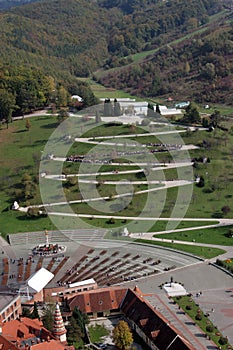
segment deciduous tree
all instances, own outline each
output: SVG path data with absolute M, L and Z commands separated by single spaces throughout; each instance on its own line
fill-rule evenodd
M 132 333 L 126 321 L 121 320 L 118 324 L 113 330 L 113 340 L 115 345 L 120 349 L 124 350 L 129 348 L 133 342 L 133 338 Z

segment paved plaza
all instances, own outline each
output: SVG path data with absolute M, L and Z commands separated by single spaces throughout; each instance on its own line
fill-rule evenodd
M 53 257 L 34 256 L 29 270 L 28 257 L 32 255 L 32 250 L 35 246 L 39 233 L 26 238 L 24 234 L 14 234 L 14 244 L 10 245 L 1 238 L 0 243 L 2 258 L 0 266 L 2 279 L 1 288 L 10 288 L 15 289 L 26 284 L 27 277 L 35 272 L 40 266 L 49 269 L 55 276 L 48 286 L 56 286 L 60 280 L 64 284 L 75 281 L 71 279 L 80 274 L 80 278 L 95 278 L 101 287 L 109 285 L 120 285 L 133 288 L 137 285 L 146 299 L 155 307 L 172 323 L 185 334 L 190 337 L 190 333 L 202 335 L 197 336 L 200 342 L 198 349 L 216 349 L 213 345 L 206 344 L 207 340 L 203 338 L 202 332 L 192 325 L 180 311 L 169 299 L 165 291 L 159 286 L 170 281 L 171 277 L 177 282 L 183 284 L 185 289 L 189 292 L 204 311 L 210 314 L 210 318 L 223 334 L 228 337 L 230 343 L 233 344 L 233 281 L 231 276 L 213 265 L 209 262 L 187 254 L 168 249 L 141 244 L 131 243 L 133 244 L 104 240 L 88 241 L 84 244 L 80 245 L 75 233 L 66 235 L 55 236 L 60 244 L 66 247 L 65 253 L 61 254 L 54 259 Z M 8 258 L 8 277 L 4 286 L 3 280 L 6 274 L 4 262 Z M 20 281 L 18 279 L 20 267 L 22 274 Z M 41 231 L 41 243 L 45 237 Z M 66 272 L 76 268 L 70 275 Z M 201 296 L 196 295 L 201 291 Z

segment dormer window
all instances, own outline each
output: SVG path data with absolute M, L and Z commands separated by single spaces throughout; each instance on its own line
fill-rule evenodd
M 17 337 L 20 338 L 24 338 L 24 333 L 22 331 L 18 330 L 17 331 Z

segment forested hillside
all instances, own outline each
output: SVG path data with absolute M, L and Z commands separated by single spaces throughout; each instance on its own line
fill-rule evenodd
M 31 2 L 33 2 L 33 0 L 0 0 L 0 10 L 3 9 L 7 9 L 13 7 L 18 6 Z
M 0 12 L 0 30 L 1 34 L 0 51 L 0 64 L 5 69 L 8 65 L 39 69 L 47 76 L 53 77 L 55 81 L 67 88 L 75 83 L 77 77 L 93 76 L 101 82 L 109 86 L 123 88 L 142 96 L 163 96 L 174 92 L 178 80 L 180 95 L 198 99 L 211 100 L 214 95 L 210 89 L 210 82 L 213 90 L 223 88 L 222 94 L 217 93 L 219 101 L 223 101 L 225 97 L 225 90 L 229 89 L 232 70 L 232 37 L 231 16 L 232 12 L 230 0 L 174 0 L 165 2 L 160 0 L 98 0 L 94 1 L 80 0 L 41 0 Z M 155 50 L 152 55 L 136 63 L 132 55 L 149 50 Z M 199 85 L 193 87 L 197 81 Z M 195 35 L 188 37 L 196 31 Z
M 233 100 L 233 26 L 226 24 L 222 24 L 221 28 L 213 25 L 208 31 L 176 44 L 164 45 L 156 52 L 140 62 L 131 64 L 126 67 L 119 70 L 115 69 L 106 74 L 96 79 L 106 86 L 110 86 L 119 89 L 124 89 L 135 95 L 151 97 L 156 96 L 172 97 L 179 100 L 184 98 L 188 100 L 193 99 L 197 102 L 202 103 L 207 102 L 226 103 L 231 104 Z

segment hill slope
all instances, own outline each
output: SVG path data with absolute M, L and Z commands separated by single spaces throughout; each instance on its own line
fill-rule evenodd
M 74 79 L 78 76 L 87 76 L 103 67 L 105 71 L 112 67 L 126 66 L 124 68 L 104 75 L 99 81 L 110 86 L 129 89 L 135 93 L 146 96 L 155 96 L 169 94 L 174 88 L 177 78 L 182 79 L 183 89 L 181 95 L 187 90 L 185 82 L 197 79 L 201 83 L 199 69 L 208 64 L 214 64 L 219 85 L 221 80 L 231 76 L 232 70 L 231 58 L 232 50 L 231 27 L 223 21 L 223 16 L 230 14 L 228 0 L 175 0 L 171 1 L 149 0 L 99 0 L 95 1 L 79 0 L 43 0 L 10 9 L 0 13 L 0 25 L 1 37 L 0 48 L 1 52 L 0 63 L 5 64 L 35 66 L 41 68 L 46 74 L 51 75 L 61 80 Z M 186 41 L 177 46 L 168 44 L 176 40 L 201 29 L 195 40 L 201 40 L 199 52 L 197 47 L 193 50 L 194 41 Z M 138 65 L 128 65 L 133 59 L 133 54 L 151 49 L 159 51 L 154 55 L 147 58 Z M 226 34 L 227 38 L 223 46 L 217 44 L 213 51 L 205 48 L 212 39 L 210 35 L 216 32 L 214 42 Z M 211 26 L 208 32 L 201 34 L 202 29 L 209 26 L 210 16 L 216 17 L 215 27 Z M 203 47 L 208 54 L 205 59 L 199 60 L 192 56 L 203 54 Z M 199 98 L 194 91 L 186 95 Z M 209 57 L 212 52 L 217 55 L 214 59 Z M 198 91 L 203 91 L 203 86 L 198 87 Z M 216 61 L 221 58 L 220 66 Z M 218 21 L 222 21 L 221 29 Z M 213 67 L 207 66 L 207 71 Z M 227 74 L 219 73 L 225 70 Z

